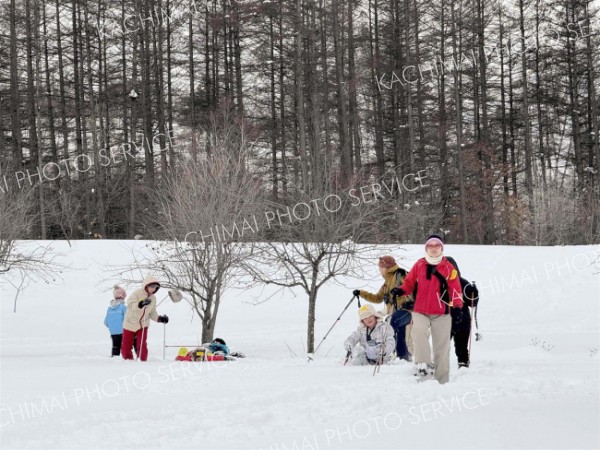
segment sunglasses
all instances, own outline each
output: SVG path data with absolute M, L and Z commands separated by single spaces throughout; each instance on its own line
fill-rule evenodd
M 156 292 L 160 288 L 160 284 L 154 283 L 147 285 L 147 288 L 154 288 Z
M 439 244 L 429 244 L 425 247 L 430 248 L 440 248 L 443 247 Z

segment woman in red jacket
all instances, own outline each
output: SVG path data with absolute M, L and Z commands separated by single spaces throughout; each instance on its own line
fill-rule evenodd
M 425 245 L 426 255 L 414 264 L 401 286 L 392 291 L 392 294 L 402 296 L 412 292 L 415 299 L 414 309 L 412 317 L 413 323 L 412 336 L 414 347 L 413 359 L 417 367 L 417 374 L 421 380 L 429 378 L 433 375 L 438 382 L 442 384 L 449 381 L 449 360 L 451 321 L 450 311 L 452 307 L 459 308 L 463 306 L 459 276 L 455 268 L 443 255 L 443 242 L 440 236 L 432 235 L 427 238 Z M 429 335 L 431 331 L 433 349 L 429 345 Z M 431 350 L 433 350 L 433 363 L 431 357 Z

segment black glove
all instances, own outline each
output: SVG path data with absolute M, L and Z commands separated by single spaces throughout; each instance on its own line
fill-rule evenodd
M 167 315 L 160 315 L 162 316 L 158 316 L 157 322 L 167 324 L 169 321 L 169 319 Z
M 467 302 L 468 306 L 472 307 L 477 305 L 479 298 L 478 290 L 475 284 L 470 283 L 465 286 L 463 293 L 464 293 L 463 300 Z
M 147 298 L 143 300 L 138 303 L 139 308 L 141 309 L 150 304 L 151 302 L 151 300 Z
M 354 290 L 353 293 L 354 296 L 360 296 L 360 290 Z
M 402 289 L 398 287 L 393 287 L 395 288 L 391 289 L 390 294 L 395 297 L 404 296 L 405 294 L 405 293 Z

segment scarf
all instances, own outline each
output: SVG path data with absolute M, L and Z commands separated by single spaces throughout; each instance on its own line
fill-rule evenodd
M 441 254 L 437 257 L 433 257 L 429 256 L 426 252 L 425 258 L 428 264 L 433 265 L 438 265 L 442 260 L 444 256 Z
M 113 307 L 113 308 L 118 306 L 119 305 L 124 303 L 124 300 L 120 298 L 116 299 L 112 299 L 110 303 L 110 306 Z

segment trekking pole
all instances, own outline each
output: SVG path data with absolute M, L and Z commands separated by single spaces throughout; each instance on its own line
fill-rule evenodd
M 476 328 L 475 339 L 477 341 L 479 341 L 483 339 L 483 336 L 480 332 L 479 334 L 478 320 L 477 315 L 478 311 L 478 307 L 477 305 L 474 309 L 474 315 Z
M 163 323 L 163 361 L 165 360 L 166 346 L 166 325 L 167 324 Z
M 477 317 L 478 307 L 477 305 L 474 309 L 474 313 L 476 329 L 475 338 L 476 341 L 479 341 L 483 339 L 483 335 L 477 331 L 479 330 L 478 326 L 478 321 Z
M 475 297 L 474 296 L 474 292 L 472 292 L 472 296 L 471 300 L 473 306 L 472 307 L 473 313 L 471 317 L 473 323 L 473 317 L 474 315 L 475 328 L 476 326 L 475 339 L 477 341 L 482 340 L 483 336 L 477 331 L 479 331 L 478 320 L 477 316 L 478 306 L 473 303 Z M 470 284 L 474 286 L 476 286 L 474 281 L 473 280 Z M 476 298 L 479 299 L 479 293 Z
M 167 298 L 172 298 L 172 294 L 170 292 L 172 291 L 169 291 L 165 297 L 159 302 L 157 303 L 156 307 L 160 306 Z
M 385 348 L 387 339 L 388 325 L 384 317 L 383 322 L 386 326 L 385 328 L 385 332 L 383 336 L 383 341 L 381 344 L 380 353 L 376 362 L 375 367 L 373 373 L 373 377 L 377 373 L 378 373 L 382 364 L 384 355 L 385 353 Z
M 156 307 L 163 303 L 169 297 L 173 303 L 177 303 L 182 300 L 183 296 L 179 290 L 175 289 L 170 289 L 167 294 L 167 296 L 158 303 Z M 166 356 L 166 323 L 163 323 L 163 360 L 165 360 Z
M 374 368 L 373 376 L 377 373 L 378 373 L 380 369 L 380 365 L 382 364 L 385 350 L 385 345 L 387 338 L 387 333 L 388 329 L 386 326 L 385 332 L 383 338 L 382 346 L 380 350 L 380 354 L 376 363 L 375 370 Z M 396 306 L 395 311 L 397 311 L 397 297 L 395 294 L 392 299 L 393 303 Z M 387 323 L 385 318 L 384 318 L 382 322 Z M 392 317 L 391 315 L 387 317 L 390 317 L 390 322 Z
M 353 301 L 355 297 L 359 300 L 358 301 L 360 306 L 360 301 L 358 296 L 353 295 L 353 296 L 336 320 L 330 328 L 314 351 L 312 355 L 314 356 L 329 334 L 335 326 L 345 312 Z M 306 362 L 312 361 L 312 357 L 308 354 L 308 361 Z
M 143 346 L 144 342 L 144 328 L 142 324 L 142 319 L 144 318 L 145 314 L 146 307 L 143 307 L 143 312 L 140 318 L 138 323 L 139 323 L 142 333 L 141 334 L 141 338 L 139 344 L 136 339 L 136 349 L 137 351 L 136 360 L 140 359 Z
M 343 366 L 344 365 L 345 366 L 348 362 L 352 354 L 352 350 L 349 350 L 346 355 L 344 362 Z
M 473 322 L 474 316 L 475 306 L 473 306 L 471 310 L 471 321 L 470 326 L 469 347 L 468 351 L 469 359 L 469 363 L 470 365 L 471 357 L 472 336 L 473 334 Z M 473 291 L 471 294 L 471 304 L 474 305 L 474 293 Z

